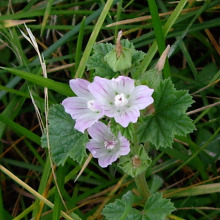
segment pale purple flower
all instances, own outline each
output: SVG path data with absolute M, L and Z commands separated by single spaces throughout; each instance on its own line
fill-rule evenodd
M 88 89 L 89 84 L 91 83 L 86 80 L 82 79 L 74 79 L 69 82 L 70 86 L 73 91 L 78 97 L 69 97 L 63 100 L 62 105 L 64 106 L 65 112 L 69 113 L 70 114 L 72 118 L 76 120 L 75 127 L 75 129 L 79 130 L 80 132 L 84 132 L 85 130 L 86 129 L 90 127 L 96 122 L 103 116 L 103 111 L 99 109 L 99 110 L 94 107 L 93 108 L 94 99 L 95 99 Z
M 130 144 L 128 140 L 119 133 L 117 137 L 112 134 L 109 127 L 108 127 L 103 123 L 99 121 L 99 122 L 95 123 L 92 127 L 88 128 L 88 132 L 89 134 L 92 138 L 89 143 L 87 143 L 86 147 L 92 154 L 94 158 L 98 158 L 98 162 L 100 166 L 104 168 L 111 164 L 115 161 L 121 156 L 119 155 L 127 155 L 130 151 Z
M 110 80 L 96 76 L 94 80 L 95 81 L 88 86 L 89 90 L 93 95 L 96 99 L 94 102 L 94 107 L 98 109 L 103 110 L 105 115 L 111 118 L 112 116 L 115 120 L 115 121 L 124 127 L 127 127 L 130 122 L 135 123 L 140 115 L 140 111 L 148 106 L 153 103 L 152 94 L 154 90 L 149 88 L 148 86 L 142 85 L 135 87 L 134 80 L 128 77 L 124 76 L 120 76 L 111 80 Z

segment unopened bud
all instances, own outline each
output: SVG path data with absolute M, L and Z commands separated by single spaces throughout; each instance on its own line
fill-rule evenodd
M 122 46 L 120 42 L 120 40 L 122 36 L 122 30 L 120 30 L 117 37 L 116 44 L 116 52 L 117 60 L 119 58 L 123 50 Z
M 164 50 L 158 62 L 157 61 L 156 69 L 159 71 L 157 72 L 163 71 L 161 70 L 165 67 L 164 66 L 166 59 L 168 53 L 170 49 L 170 45 L 167 45 L 166 49 Z

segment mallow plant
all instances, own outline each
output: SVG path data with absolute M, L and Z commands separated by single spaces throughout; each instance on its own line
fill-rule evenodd
M 162 220 L 176 209 L 173 204 L 169 199 L 163 198 L 162 194 L 154 191 L 150 191 L 146 179 L 146 174 L 151 167 L 152 159 L 150 153 L 151 149 L 172 148 L 174 137 L 185 136 L 196 128 L 186 112 L 193 102 L 191 97 L 186 90 L 176 90 L 170 78 L 163 79 L 162 72 L 169 46 L 167 48 L 155 66 L 149 70 L 141 74 L 136 73 L 139 66 L 144 57 L 148 55 L 143 52 L 136 50 L 133 45 L 129 40 L 120 40 L 119 36 L 115 45 L 108 43 L 100 43 L 95 45 L 93 49 L 93 53 L 89 58 L 87 62 L 87 69 L 91 74 L 89 79 L 70 79 L 69 85 L 75 95 L 71 97 L 66 97 L 61 104 L 52 106 L 49 112 L 49 138 L 51 154 L 53 161 L 56 165 L 65 165 L 66 159 L 70 158 L 80 164 L 84 164 L 89 152 L 101 168 L 106 169 L 113 165 L 126 174 L 134 179 L 139 193 L 135 195 L 130 191 L 124 194 L 121 199 L 117 199 L 113 202 L 106 205 L 102 212 L 106 219 L 139 219 Z M 133 202 L 142 199 L 144 205 L 140 208 L 133 208 Z M 46 148 L 46 136 L 42 136 L 42 146 Z

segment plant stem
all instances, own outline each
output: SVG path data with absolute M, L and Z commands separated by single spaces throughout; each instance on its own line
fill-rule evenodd
M 148 199 L 150 195 L 150 191 L 147 184 L 145 176 L 145 172 L 142 173 L 138 175 L 138 176 L 134 178 L 135 180 L 136 185 L 138 190 L 140 194 L 143 198 L 143 199 L 147 201 L 147 199 Z
M 145 176 L 145 172 L 142 172 L 142 173 L 135 177 L 134 179 L 138 190 L 140 194 L 143 198 L 143 199 L 147 201 L 148 197 L 150 196 L 150 192 L 147 184 Z M 135 126 L 135 131 L 133 135 L 133 142 L 134 144 L 133 149 L 134 147 L 133 152 L 137 153 L 139 148 L 140 148 L 140 146 L 138 142 L 137 133 L 137 129 Z

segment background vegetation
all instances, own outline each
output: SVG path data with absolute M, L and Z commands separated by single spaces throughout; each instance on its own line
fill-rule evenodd
M 219 176 L 220 141 L 219 126 L 220 100 L 219 93 L 220 37 L 219 33 L 220 19 L 220 0 L 186 0 L 176 1 L 150 0 L 146 1 L 122 0 L 117 1 L 91 0 L 86 1 L 70 0 L 49 0 L 45 1 L 29 0 L 0 0 L 0 65 L 7 68 L 0 69 L 0 182 L 0 219 L 60 219 L 61 214 L 65 219 L 77 219 L 77 215 L 84 219 L 102 219 L 102 211 L 105 204 L 114 201 L 129 190 L 138 195 L 133 179 L 125 175 L 114 165 L 105 169 L 99 167 L 93 158 L 78 180 L 74 182 L 82 167 L 69 158 L 64 166 L 55 167 L 56 181 L 51 170 L 50 156 L 47 151 L 41 147 L 40 137 L 42 133 L 31 95 L 45 122 L 44 87 L 48 87 L 49 105 L 61 103 L 63 99 L 73 94 L 68 86 L 69 79 L 77 77 L 91 79 L 93 71 L 85 70 L 85 65 L 95 43 L 104 42 L 114 42 L 119 30 L 123 30 L 123 38 L 129 39 L 137 49 L 149 53 L 141 64 L 137 74 L 153 67 L 167 45 L 171 44 L 169 59 L 164 68 L 163 73 L 165 78 L 170 77 L 175 84 L 176 89 L 187 89 L 193 97 L 194 103 L 188 113 L 193 120 L 197 130 L 186 137 L 178 137 L 174 139 L 173 149 L 168 148 L 158 151 L 152 148 L 150 155 L 153 160 L 151 168 L 146 175 L 151 190 L 159 190 L 164 193 L 164 197 L 171 199 L 177 209 L 172 215 L 168 216 L 169 219 L 220 219 L 220 204 L 219 195 L 220 189 Z M 30 28 L 42 53 L 47 65 L 47 78 L 43 77 L 41 68 L 37 53 L 32 45 L 22 35 L 21 30 L 28 35 L 24 22 Z M 141 202 L 137 201 L 137 207 L 142 206 Z

